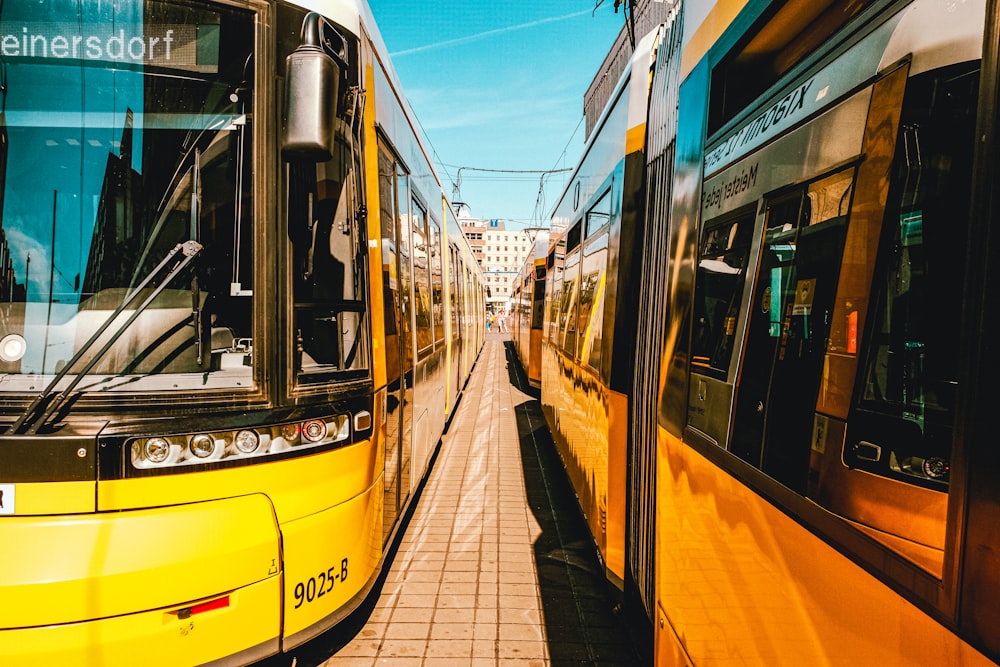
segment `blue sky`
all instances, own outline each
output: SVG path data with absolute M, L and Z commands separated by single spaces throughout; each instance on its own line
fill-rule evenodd
M 454 197 L 453 184 L 460 175 L 459 199 L 468 204 L 474 217 L 507 219 L 509 228 L 540 224 L 536 206 L 542 174 L 483 173 L 474 169 L 530 171 L 573 167 L 583 148 L 583 96 L 625 20 L 613 11 L 613 0 L 607 0 L 594 11 L 596 0 L 547 0 L 539 3 L 522 0 L 368 0 L 406 94 L 437 155 L 437 166 L 450 197 Z M 543 216 L 547 215 L 565 183 L 566 174 L 558 173 L 545 177 Z

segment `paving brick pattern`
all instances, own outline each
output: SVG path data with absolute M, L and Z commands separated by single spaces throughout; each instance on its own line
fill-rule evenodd
M 445 437 L 433 470 L 396 553 L 377 602 L 360 630 L 321 664 L 325 667 L 409 666 L 592 665 L 640 665 L 625 629 L 613 611 L 615 600 L 600 569 L 591 540 L 552 447 L 536 396 L 526 393 L 507 335 L 488 334 L 486 344 Z

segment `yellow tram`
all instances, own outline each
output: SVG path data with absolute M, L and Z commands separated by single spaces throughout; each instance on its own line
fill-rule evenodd
M 547 231 L 537 231 L 531 249 L 514 280 L 512 288 L 512 310 L 510 320 L 510 333 L 521 363 L 526 372 L 528 384 L 535 388 L 540 388 L 541 372 L 542 331 L 544 307 L 546 266 L 549 236 Z
M 367 5 L 362 1 L 154 0 L 114 3 L 60 0 L 43 3 L 6 3 L 0 16 L 0 527 L 0 664 L 243 664 L 293 649 L 344 619 L 368 594 L 483 342 L 484 281 L 431 165 L 428 147 L 405 99 Z
M 996 204 L 1000 7 L 994 0 L 679 1 L 669 21 L 640 39 L 553 214 L 547 264 L 541 387 L 543 409 L 601 557 L 652 662 L 658 665 L 768 664 L 981 665 L 1000 659 L 1000 539 L 996 530 L 1000 465 L 992 439 L 992 377 L 998 365 L 994 331 Z

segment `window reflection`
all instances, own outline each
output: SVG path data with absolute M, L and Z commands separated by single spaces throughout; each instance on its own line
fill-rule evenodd
M 430 242 L 429 247 L 433 330 L 435 342 L 442 343 L 445 335 L 444 326 L 445 319 L 444 314 L 443 287 L 441 248 L 441 234 L 439 222 L 432 218 L 428 218 L 428 225 Z
M 702 241 L 696 280 L 694 329 L 692 343 L 692 365 L 700 371 L 724 377 L 729 365 L 735 337 L 738 311 L 743 292 L 753 226 L 753 217 L 745 217 L 715 225 L 707 230 Z
M 894 167 L 897 200 L 886 218 L 882 270 L 875 276 L 872 341 L 863 362 L 863 388 L 857 408 L 872 414 L 888 450 L 875 461 L 864 460 L 862 452 L 848 452 L 847 461 L 876 472 L 937 489 L 945 489 L 949 477 L 960 342 L 961 289 L 964 272 L 973 130 L 978 83 L 978 68 L 959 66 L 913 79 L 904 108 Z
M 426 210 L 416 199 L 412 199 L 410 216 L 413 238 L 414 255 L 413 259 L 414 293 L 418 357 L 422 359 L 432 351 L 433 339 L 431 307 L 432 308 L 430 287 L 431 273 L 431 251 L 429 247 Z
M 123 301 L 177 244 L 194 240 L 204 248 L 191 268 L 175 278 L 93 366 L 104 390 L 171 390 L 210 386 L 249 386 L 253 359 L 253 205 L 251 171 L 253 148 L 254 15 L 230 8 L 199 8 L 177 2 L 81 3 L 56 0 L 44 3 L 7 3 L 0 18 L 0 34 L 26 36 L 15 50 L 7 43 L 0 67 L 4 81 L 0 133 L 0 336 L 22 335 L 28 343 L 20 359 L 0 362 L 0 391 L 24 391 L 38 383 L 34 377 L 56 373 L 76 354 Z M 101 346 L 102 339 L 77 362 L 83 368 Z
M 359 261 L 363 232 L 355 216 L 358 205 L 356 183 L 358 167 L 348 142 L 339 140 L 330 161 L 316 165 L 294 165 L 290 167 L 289 233 L 293 249 L 293 267 L 295 358 L 302 382 L 320 381 L 327 372 L 360 371 L 366 368 L 368 352 L 365 341 L 365 303 L 361 295 L 362 267 Z

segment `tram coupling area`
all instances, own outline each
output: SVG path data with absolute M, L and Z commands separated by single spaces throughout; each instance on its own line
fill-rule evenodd
M 596 550 L 550 438 L 537 398 L 530 393 L 508 335 L 491 332 L 442 442 L 426 484 L 398 546 L 380 591 L 348 630 L 322 636 L 296 652 L 293 664 L 328 667 L 383 665 L 635 665 L 642 664 L 623 622 L 616 614 L 616 600 L 596 555 Z

